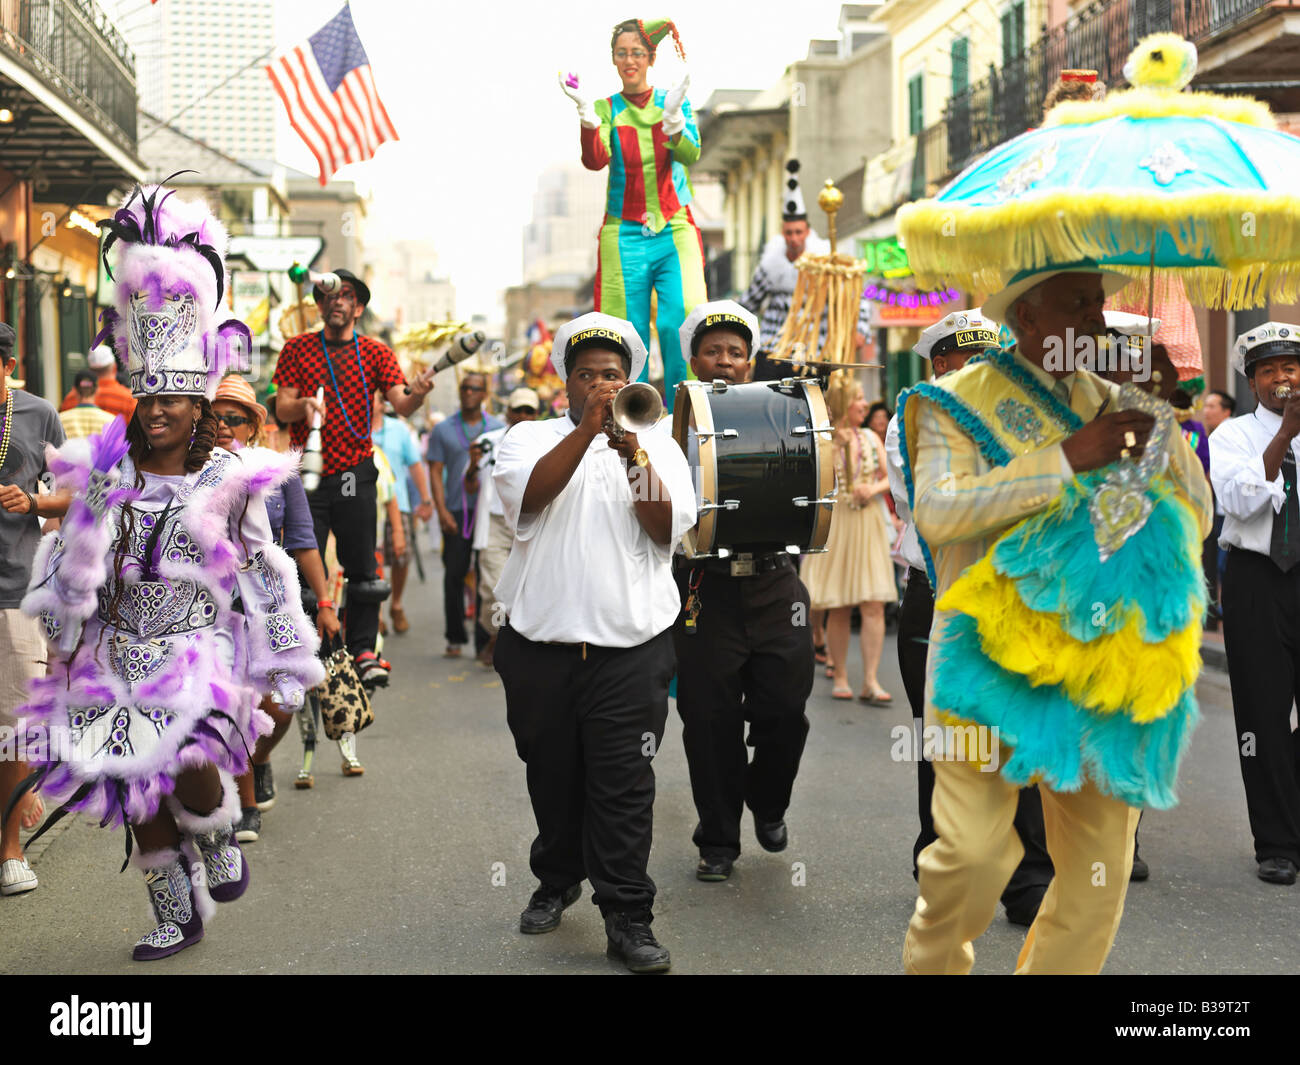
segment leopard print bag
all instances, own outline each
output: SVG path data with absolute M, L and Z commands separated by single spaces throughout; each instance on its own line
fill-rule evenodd
M 322 724 L 327 739 L 337 741 L 346 733 L 359 733 L 374 721 L 374 713 L 368 695 L 360 681 L 351 656 L 345 648 L 341 647 L 324 657 L 326 680 L 315 689 L 319 700 Z

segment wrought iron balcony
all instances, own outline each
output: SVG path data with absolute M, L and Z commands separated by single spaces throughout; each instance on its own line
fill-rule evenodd
M 991 67 L 988 76 L 948 100 L 943 121 L 924 130 L 917 136 L 911 186 L 912 197 L 925 196 L 930 185 L 940 184 L 963 169 L 973 158 L 1041 123 L 1044 100 L 1064 69 L 1080 68 L 1097 70 L 1102 81 L 1113 86 L 1123 83 L 1122 67 L 1128 55 L 1142 38 L 1154 32 L 1173 31 L 1198 44 L 1217 37 L 1269 5 L 1270 0 L 1100 0 L 1063 23 L 1045 32 L 1018 58 L 999 69 Z
M 0 4 L 0 53 L 39 79 L 49 89 L 63 97 L 94 126 L 134 157 L 136 149 L 137 92 L 134 55 L 94 0 L 3 0 Z

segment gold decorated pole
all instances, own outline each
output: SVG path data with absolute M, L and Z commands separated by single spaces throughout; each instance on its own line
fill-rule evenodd
M 798 364 L 811 362 L 842 364 L 847 370 L 853 363 L 859 308 L 867 270 L 866 262 L 837 252 L 836 214 L 843 204 L 843 193 L 828 178 L 818 196 L 818 204 L 827 215 L 830 253 L 825 255 L 803 254 L 796 263 L 798 274 L 789 312 L 772 357 Z M 820 337 L 823 312 L 828 320 L 824 345 Z M 845 377 L 833 378 L 833 386 Z

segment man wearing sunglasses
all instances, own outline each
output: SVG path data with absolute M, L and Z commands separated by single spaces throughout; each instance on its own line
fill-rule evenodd
M 274 376 L 277 418 L 290 425 L 292 446 L 301 450 L 306 443 L 313 413 L 321 414 L 322 475 L 319 487 L 308 496 L 321 556 L 331 531 L 335 534 L 338 558 L 349 584 L 345 638 L 361 679 L 368 687 L 387 686 L 389 665 L 375 654 L 381 601 L 387 597 L 387 584 L 377 581 L 376 546 L 377 477 L 371 432 L 373 394 L 382 393 L 401 417 L 418 410 L 432 385 L 417 378 L 406 391 L 406 381 L 393 352 L 377 340 L 360 334 L 355 328 L 370 299 L 369 287 L 349 271 L 335 270 L 340 283 L 332 293 L 315 286 L 313 296 L 324 321 L 323 331 L 290 338 L 280 352 Z M 322 404 L 315 396 L 322 387 L 326 397 Z
M 490 638 L 478 655 L 480 666 L 490 670 L 503 609 L 498 607 L 493 592 L 499 580 L 513 543 L 513 529 L 506 523 L 503 507 L 492 480 L 495 450 L 508 429 L 522 421 L 536 421 L 540 410 L 540 398 L 533 388 L 521 387 L 514 390 L 507 399 L 505 416 L 506 428 L 483 433 L 474 443 L 470 452 L 471 467 L 476 470 L 479 489 L 472 546 L 477 555 L 478 621 Z
M 470 567 L 477 498 L 477 470 L 470 465 L 470 450 L 473 442 L 484 433 L 504 427 L 503 421 L 482 410 L 487 394 L 488 378 L 482 373 L 466 373 L 459 385 L 460 410 L 439 423 L 429 435 L 427 453 L 434 504 L 443 536 L 444 594 L 446 657 L 459 657 L 468 637 L 465 622 L 465 579 Z

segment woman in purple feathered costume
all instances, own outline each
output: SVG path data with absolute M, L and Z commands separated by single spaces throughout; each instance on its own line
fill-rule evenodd
M 33 784 L 46 794 L 107 824 L 126 823 L 128 856 L 133 833 L 158 924 L 133 949 L 138 961 L 165 957 L 199 941 L 214 902 L 231 901 L 245 892 L 250 872 L 232 832 L 240 807 L 231 776 L 246 769 L 248 750 L 271 722 L 257 707 L 257 691 L 271 692 L 289 710 L 301 705 L 304 689 L 322 681 L 317 636 L 302 611 L 295 569 L 270 536 L 263 496 L 289 474 L 291 463 L 269 451 L 235 455 L 214 446 L 218 427 L 209 400 L 247 331 L 238 321 L 216 322 L 225 280 L 226 233 L 201 202 L 177 202 L 159 187 L 140 191 L 109 222 L 104 256 L 116 244 L 116 312 L 109 324 L 119 358 L 125 353 L 138 406 L 129 426 L 115 420 L 99 437 L 70 444 L 50 457 L 59 485 L 76 493 L 63 528 L 42 543 L 23 608 L 43 619 L 52 650 L 50 675 L 35 684 L 25 714 Z M 244 612 L 230 609 L 236 591 Z

